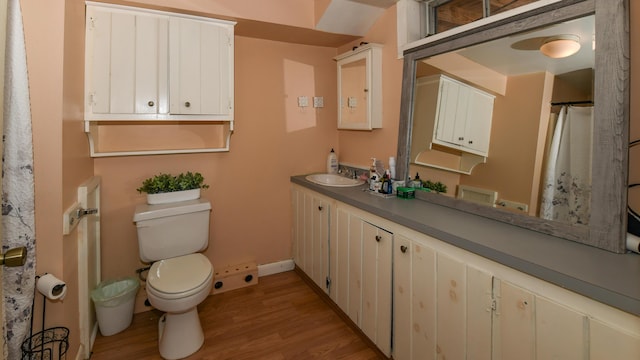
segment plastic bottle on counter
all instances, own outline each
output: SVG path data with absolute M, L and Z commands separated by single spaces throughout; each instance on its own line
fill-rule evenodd
M 395 157 L 391 156 L 393 157 L 389 157 L 389 166 L 390 178 L 392 179 L 396 179 L 396 164 Z
M 332 148 L 328 156 L 327 161 L 327 173 L 332 174 L 337 174 L 338 172 L 338 161 L 337 156 L 333 148 Z
M 414 179 L 413 179 L 411 183 L 411 187 L 416 188 L 422 188 L 422 182 L 419 176 L 419 173 L 416 173 L 416 175 Z

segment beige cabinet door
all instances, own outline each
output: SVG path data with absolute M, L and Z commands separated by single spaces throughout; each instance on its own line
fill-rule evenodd
M 313 193 L 294 187 L 292 190 L 293 221 L 294 251 L 294 261 L 319 287 L 328 291 L 326 283 L 328 276 L 329 248 L 329 227 L 330 205 L 328 201 L 315 196 Z
M 535 302 L 533 294 L 521 288 L 504 281 L 496 281 L 494 285 L 494 294 L 498 300 L 494 323 L 494 359 L 502 359 L 506 360 L 513 359 L 526 360 L 528 359 L 535 360 Z
M 587 336 L 588 322 L 587 317 L 576 311 L 559 304 L 538 296 L 535 300 L 536 322 L 535 320 L 536 334 L 536 357 L 539 359 L 545 359 L 582 360 L 587 358 L 587 347 L 588 349 Z
M 225 116 L 229 119 L 233 119 L 233 27 L 224 23 L 208 22 L 184 18 L 171 18 L 169 27 L 170 45 L 169 52 L 170 84 L 170 113 L 175 114 L 207 114 Z
M 437 359 L 464 359 L 466 355 L 466 343 L 465 339 L 466 329 L 466 301 L 467 297 L 466 282 L 466 268 L 465 264 L 458 260 L 447 256 L 441 253 L 437 253 L 437 292 L 436 347 Z
M 397 360 L 424 360 L 435 359 L 435 321 L 436 317 L 435 266 L 435 253 L 432 249 L 420 245 L 401 235 L 394 234 L 394 246 L 393 255 L 394 259 L 393 288 L 394 303 L 393 320 L 394 325 L 393 336 L 393 358 Z
M 618 329 L 599 320 L 591 319 L 589 323 L 590 337 L 589 335 L 590 349 L 589 360 L 608 360 L 612 359 L 621 360 L 635 360 L 639 358 L 640 354 L 640 324 L 635 335 Z
M 367 222 L 363 222 L 362 253 L 362 308 L 361 329 L 378 347 L 385 355 L 389 356 L 391 351 L 391 322 L 392 290 L 391 286 L 392 278 L 392 254 L 393 238 L 392 234 Z
M 341 208 L 337 208 L 331 219 L 330 254 L 330 273 L 331 283 L 329 293 L 331 298 L 342 310 L 345 314 L 349 314 L 349 300 L 351 287 L 349 283 L 350 265 L 349 229 L 351 217 L 349 213 Z
M 466 273 L 467 297 L 466 301 L 467 307 L 466 349 L 467 353 L 466 359 L 471 360 L 488 360 L 492 359 L 492 340 L 493 296 L 493 276 L 484 270 L 470 266 L 466 266 Z

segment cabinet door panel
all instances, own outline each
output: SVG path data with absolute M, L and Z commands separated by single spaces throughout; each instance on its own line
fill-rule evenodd
M 377 228 L 365 222 L 363 223 L 362 262 L 362 317 L 360 326 L 366 335 L 375 342 L 376 328 L 376 315 L 377 303 L 376 299 L 377 289 L 377 262 L 378 260 L 376 236 L 378 237 Z
M 546 359 L 581 360 L 586 358 L 587 346 L 586 337 L 587 320 L 584 315 L 563 306 L 540 297 L 536 297 L 535 303 L 536 319 L 536 357 L 539 359 Z
M 465 136 L 462 145 L 476 151 L 487 153 L 489 149 L 489 145 L 491 129 L 492 116 L 494 99 L 490 96 L 473 89 L 469 91 L 469 102 L 467 108 Z
M 412 255 L 413 251 L 411 241 L 405 237 L 396 235 L 394 240 L 395 244 L 395 248 L 393 253 L 394 259 L 394 343 L 393 358 L 397 360 L 407 360 L 412 359 L 412 339 L 414 335 L 412 327 L 414 318 L 412 304 L 413 293 L 412 282 L 412 266 L 413 268 Z M 404 252 L 399 249 L 405 249 Z
M 456 120 L 459 116 L 458 111 L 459 108 L 458 103 L 460 96 L 460 87 L 458 84 L 443 78 L 440 84 L 440 91 L 437 114 L 438 115 L 437 122 L 436 136 L 438 140 L 454 144 L 456 144 L 455 138 L 456 134 L 460 132 L 460 124 L 456 124 Z
M 436 305 L 435 296 L 435 254 L 433 250 L 413 243 L 408 239 L 400 235 L 394 235 L 394 337 L 394 343 L 393 358 L 399 360 L 426 360 L 435 359 L 435 309 Z
M 131 36 L 136 32 L 135 16 L 131 14 L 119 13 L 113 13 L 111 16 L 111 25 L 112 39 L 118 39 L 118 41 L 111 42 L 110 91 L 110 113 L 134 113 L 135 86 L 136 42 L 135 36 Z
M 349 311 L 349 270 L 350 266 L 349 243 L 349 224 L 350 218 L 349 213 L 340 208 L 336 211 L 334 236 L 331 239 L 331 255 L 330 259 L 331 265 L 331 277 L 332 283 L 330 293 L 332 299 L 347 315 Z
M 361 329 L 380 349 L 385 354 L 390 355 L 391 337 L 391 267 L 392 235 L 385 231 L 371 224 L 364 222 L 363 227 L 362 280 L 362 308 Z
M 326 281 L 328 273 L 328 243 L 329 239 L 328 235 L 329 225 L 329 215 L 330 211 L 329 204 L 317 198 L 313 198 L 311 211 L 314 215 L 313 222 L 313 236 L 311 240 L 313 251 L 313 255 L 312 276 L 315 283 L 326 292 L 328 289 L 326 286 Z
M 465 264 L 441 254 L 437 254 L 437 341 L 436 350 L 438 359 L 464 359 L 466 355 L 465 350 L 466 345 L 465 341 L 466 327 L 466 279 L 465 275 L 466 271 Z
M 467 359 L 490 360 L 492 355 L 492 311 L 493 289 L 493 276 L 485 271 L 467 265 L 467 330 L 466 334 L 467 348 Z
M 170 80 L 171 88 L 171 113 L 178 114 L 199 114 L 201 103 L 200 95 L 201 43 L 201 23 L 193 20 L 172 18 L 170 21 L 170 62 L 171 76 Z
M 499 284 L 499 302 L 497 312 L 497 326 L 499 333 L 498 335 L 494 334 L 494 351 L 496 359 L 518 359 L 520 360 L 535 359 L 534 353 L 535 339 L 534 321 L 535 307 L 534 298 L 533 294 L 522 289 L 507 282 L 501 281 Z
M 230 91 L 229 86 L 230 82 L 229 45 L 230 38 L 225 28 L 216 25 L 208 24 L 202 24 L 201 50 L 202 63 L 208 65 L 202 68 L 201 77 L 201 112 L 205 114 L 225 114 L 229 113 L 230 99 Z
M 85 106 L 90 107 L 93 113 L 109 113 L 110 95 L 111 39 L 111 13 L 91 7 L 87 9 L 88 13 L 89 29 L 87 36 L 91 36 L 91 41 L 87 42 L 88 47 L 87 50 L 89 58 L 90 69 L 86 69 L 90 72 L 88 87 L 87 91 L 91 94 L 89 101 Z
M 609 360 L 613 359 L 620 360 L 637 360 L 640 353 L 640 336 L 623 332 L 597 320 L 591 318 L 589 327 L 590 329 L 590 360 Z
M 160 44 L 159 38 L 163 28 L 166 32 L 166 26 L 167 20 L 148 16 L 137 16 L 136 20 L 135 43 L 136 41 L 135 54 L 135 113 L 157 113 L 159 105 L 158 93 L 159 57 L 161 56 L 159 52 Z M 161 27 L 161 23 L 166 24 Z
M 347 314 L 356 325 L 361 326 L 362 287 L 362 242 L 363 234 L 362 221 L 350 215 L 349 228 L 349 276 L 348 274 L 349 282 L 348 288 L 349 290 L 348 309 Z

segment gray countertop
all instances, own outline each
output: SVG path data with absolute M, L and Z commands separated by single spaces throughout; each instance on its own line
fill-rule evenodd
M 304 176 L 292 176 L 291 182 L 409 228 L 559 286 L 630 313 L 640 316 L 640 255 L 632 253 L 626 254 L 617 254 L 586 245 L 551 236 L 443 206 L 416 199 L 381 198 L 364 192 L 365 186 L 351 187 L 328 187 L 317 185 L 306 180 Z

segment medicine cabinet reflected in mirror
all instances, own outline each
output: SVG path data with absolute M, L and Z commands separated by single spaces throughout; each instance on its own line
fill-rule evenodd
M 405 52 L 397 173 L 406 178 L 420 172 L 420 178 L 444 182 L 455 197 L 422 193 L 422 199 L 556 236 L 617 252 L 624 252 L 626 204 L 628 129 L 628 36 L 625 29 L 628 3 L 623 0 L 605 4 L 605 0 L 562 1 L 517 14 L 510 18 L 425 44 Z M 442 108 L 437 86 L 425 99 L 422 83 L 435 77 L 451 78 L 461 84 L 494 96 L 488 152 L 481 157 L 467 150 L 450 146 L 435 138 L 435 128 L 443 117 L 437 113 Z M 541 44 L 558 34 L 576 36 L 581 46 L 577 54 L 564 58 L 551 58 L 540 53 Z M 564 147 L 560 134 L 569 127 L 583 132 L 571 144 L 581 143 L 582 148 L 575 151 L 570 165 L 562 166 Z M 563 169 L 576 167 L 577 157 L 584 161 L 578 176 L 569 177 Z M 469 111 L 467 123 L 472 123 L 480 117 L 478 111 Z M 563 208 L 559 203 L 573 205 Z

